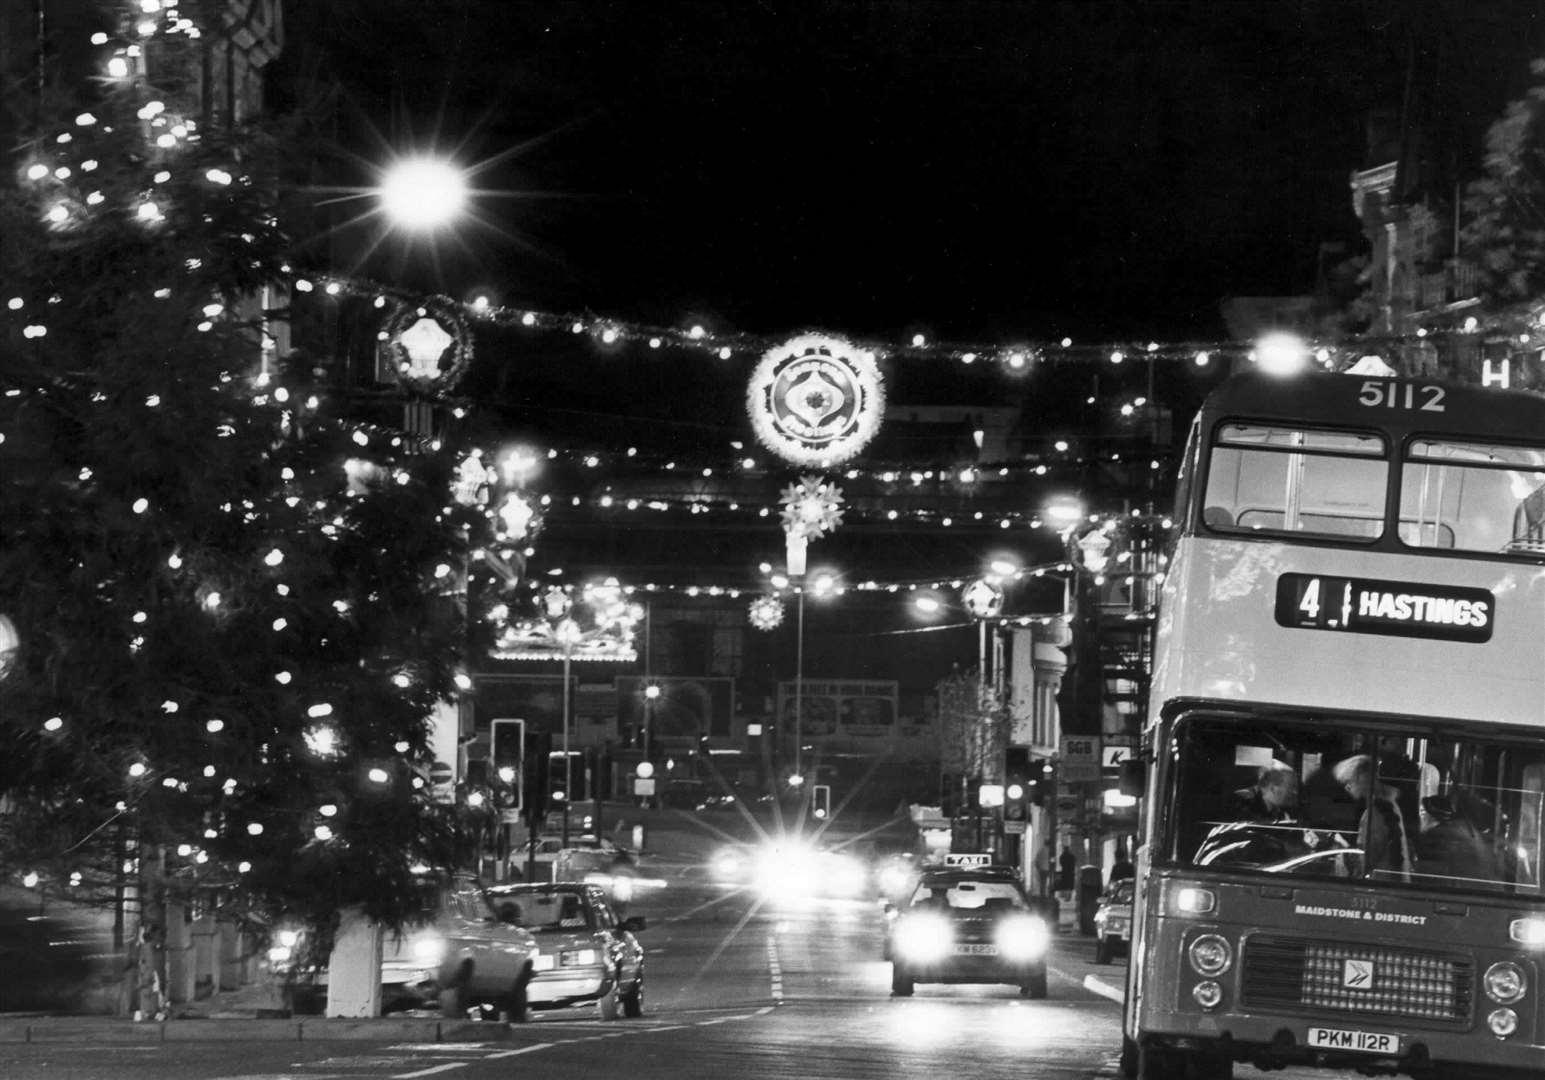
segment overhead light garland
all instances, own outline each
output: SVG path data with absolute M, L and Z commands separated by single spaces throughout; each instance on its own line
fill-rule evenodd
M 1011 343 L 942 341 L 915 334 L 903 342 L 844 336 L 838 339 L 878 362 L 945 361 L 969 368 L 990 369 L 1012 378 L 1022 377 L 1047 364 L 1075 363 L 1099 369 L 1118 370 L 1124 365 L 1158 363 L 1206 371 L 1218 364 L 1254 361 L 1255 342 L 1232 340 L 1084 340 L 1052 334 Z M 569 313 L 496 305 L 480 299 L 460 304 L 462 314 L 471 324 L 494 328 L 585 337 L 607 353 L 631 346 L 653 351 L 665 349 L 706 354 L 723 361 L 760 359 L 791 341 L 787 336 L 713 330 L 701 324 L 679 327 L 641 323 L 588 312 Z M 1491 314 L 1484 321 L 1473 315 L 1455 325 L 1424 325 L 1408 335 L 1371 335 L 1307 343 L 1317 366 L 1343 372 L 1369 354 L 1396 360 L 1404 350 L 1442 340 L 1498 342 L 1514 352 L 1538 358 L 1545 340 L 1545 302 Z M 422 298 L 405 290 L 358 278 L 308 275 L 296 270 L 296 288 L 315 292 L 320 281 L 322 294 L 417 304 Z

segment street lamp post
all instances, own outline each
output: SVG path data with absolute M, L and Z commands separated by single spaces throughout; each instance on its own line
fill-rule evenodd
M 796 663 L 796 673 L 794 693 L 794 776 L 802 782 L 803 777 L 802 764 L 802 695 L 805 589 L 802 581 L 798 587 L 797 600 Z
M 571 709 L 571 693 L 570 678 L 573 647 L 581 636 L 580 626 L 571 618 L 565 618 L 556 627 L 556 638 L 562 646 L 562 750 L 564 762 L 564 794 L 561 823 L 561 847 L 568 848 L 569 842 L 570 807 L 572 801 L 573 787 L 572 760 L 570 752 Z

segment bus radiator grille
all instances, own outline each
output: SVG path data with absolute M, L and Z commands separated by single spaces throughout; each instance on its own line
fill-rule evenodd
M 1242 998 L 1246 1005 L 1263 1008 L 1294 1008 L 1343 1011 L 1351 1014 L 1467 1024 L 1472 1010 L 1474 971 L 1472 960 L 1463 956 L 1354 943 L 1331 943 L 1285 938 L 1254 936 L 1246 941 L 1242 961 Z

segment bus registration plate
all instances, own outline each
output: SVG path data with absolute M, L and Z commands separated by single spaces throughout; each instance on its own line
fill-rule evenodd
M 1397 1034 L 1354 1030 L 1311 1027 L 1308 1031 L 1308 1042 L 1311 1047 L 1344 1050 L 1380 1054 L 1399 1054 L 1400 1038 Z

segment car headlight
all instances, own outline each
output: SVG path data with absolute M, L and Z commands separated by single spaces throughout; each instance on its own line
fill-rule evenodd
M 997 929 L 996 938 L 998 946 L 1005 956 L 1013 960 L 1033 960 L 1042 956 L 1047 948 L 1049 937 L 1045 924 L 1039 919 L 1028 916 L 1016 916 L 1003 921 Z
M 559 967 L 575 967 L 596 965 L 599 961 L 599 954 L 597 950 L 592 948 L 562 950 L 559 954 Z
M 425 934 L 416 938 L 412 945 L 412 954 L 417 962 L 427 965 L 438 965 L 445 951 L 446 945 L 445 939 L 438 934 Z
M 1503 961 L 1491 965 L 1487 970 L 1484 977 L 1484 987 L 1487 995 L 1500 1004 L 1509 1005 L 1519 1001 L 1527 991 L 1527 978 L 1519 966 L 1511 962 Z
M 907 960 L 918 962 L 926 962 L 937 959 L 948 951 L 953 939 L 953 929 L 949 921 L 941 916 L 933 915 L 912 915 L 900 919 L 896 926 L 892 949 Z

